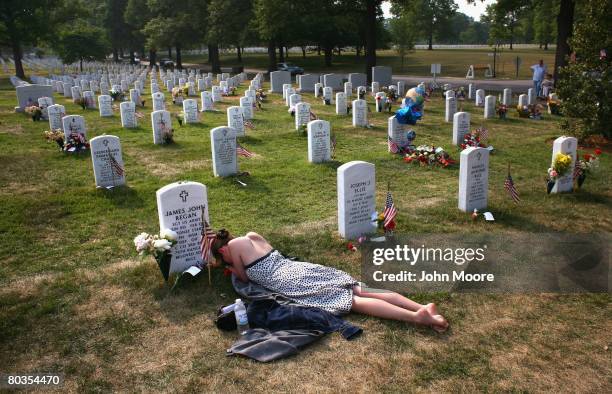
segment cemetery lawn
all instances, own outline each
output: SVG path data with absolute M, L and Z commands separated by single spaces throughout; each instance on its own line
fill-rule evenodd
M 430 64 L 439 62 L 442 66 L 442 76 L 464 78 L 470 64 L 493 64 L 493 57 L 487 55 L 492 52 L 492 48 L 475 48 L 473 49 L 436 49 L 431 51 L 419 49 L 411 51 L 405 56 L 403 68 L 399 55 L 393 50 L 377 50 L 377 66 L 391 66 L 395 75 L 424 76 L 430 76 Z M 500 52 L 497 64 L 497 79 L 516 79 L 516 71 L 514 63 L 516 56 L 520 57 L 522 61 L 519 71 L 518 79 L 531 79 L 533 74 L 529 67 L 542 59 L 551 71 L 554 63 L 554 49 L 544 50 L 533 48 L 517 48 L 511 51 L 505 48 Z M 294 63 L 304 68 L 305 73 L 329 73 L 338 72 L 342 73 L 355 72 L 363 73 L 365 68 L 365 59 L 362 54 L 359 58 L 353 52 L 343 52 L 338 56 L 335 52 L 332 61 L 332 67 L 325 66 L 323 53 L 319 56 L 316 52 L 308 52 L 305 59 L 301 53 L 291 52 L 286 61 Z M 267 70 L 268 62 L 267 53 L 244 53 L 242 57 L 242 64 L 247 68 Z M 183 55 L 183 63 L 207 64 L 207 55 Z M 234 53 L 221 54 L 220 58 L 222 67 L 239 64 Z M 484 71 L 476 71 L 476 79 L 484 79 Z
M 138 259 L 131 239 L 142 231 L 153 233 L 158 230 L 155 190 L 180 179 L 201 182 L 207 186 L 212 226 L 225 227 L 235 234 L 256 230 L 283 252 L 360 275 L 360 254 L 349 251 L 336 232 L 336 168 L 350 160 L 364 160 L 376 164 L 377 206 L 383 207 L 388 181 L 398 208 L 397 233 L 538 232 L 608 232 L 612 230 L 611 153 L 604 151 L 599 174 L 587 179 L 581 191 L 564 195 L 546 195 L 544 178 L 551 159 L 552 140 L 560 135 L 557 119 L 545 114 L 543 121 L 521 119 L 510 109 L 508 121 L 485 121 L 495 153 L 490 159 L 489 206 L 496 223 L 476 222 L 457 208 L 458 169 L 418 168 L 387 152 L 387 114 L 372 114 L 373 129 L 353 129 L 349 116 L 339 117 L 308 93 L 303 96 L 319 117 L 330 121 L 338 142 L 335 161 L 320 166 L 307 163 L 307 138 L 294 131 L 293 120 L 277 94 L 270 95 L 241 144 L 260 157 L 239 159 L 247 188 L 232 179 L 213 178 L 209 130 L 226 122 L 225 107 L 238 101 L 238 95 L 215 104 L 222 112 L 204 114 L 200 124 L 179 127 L 174 119 L 176 145 L 152 145 L 149 90 L 139 129 L 121 129 L 118 109 L 113 118 L 99 118 L 97 110 L 83 110 L 55 93 L 55 101 L 66 106 L 67 113 L 85 115 L 89 139 L 104 133 L 120 136 L 128 187 L 112 191 L 95 189 L 90 155 L 66 156 L 41 137 L 49 123 L 32 121 L 24 114 L 14 114 L 15 92 L 7 78 L 0 79 L 0 233 L 2 237 L 0 272 L 0 363 L 2 372 L 64 372 L 69 391 L 297 392 L 412 391 L 552 391 L 564 387 L 577 392 L 607 392 L 612 385 L 611 343 L 612 311 L 610 295 L 540 295 L 410 294 L 419 301 L 435 301 L 452 324 L 446 335 L 410 325 L 352 314 L 347 319 L 365 329 L 363 336 L 349 343 L 334 333 L 295 356 L 269 365 L 225 356 L 225 350 L 237 339 L 235 334 L 218 331 L 212 321 L 218 306 L 233 302 L 235 297 L 228 278 L 214 270 L 212 288 L 204 278 L 170 295 L 152 258 Z M 424 120 L 415 127 L 418 144 L 442 145 L 458 160 L 459 152 L 451 146 L 452 125 L 444 122 L 444 105 L 439 95 L 427 104 Z M 508 161 L 522 202 L 515 206 L 503 188 Z M 483 124 L 482 110 L 466 102 L 464 109 L 472 113 L 472 126 Z

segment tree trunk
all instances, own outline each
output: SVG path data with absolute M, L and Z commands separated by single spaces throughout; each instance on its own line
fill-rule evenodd
M 332 62 L 333 48 L 332 46 L 325 46 L 324 49 L 324 56 L 325 66 L 330 67 L 332 66 Z
M 113 61 L 115 62 L 119 62 L 119 54 L 117 48 L 113 48 Z
M 361 55 L 361 47 L 362 46 L 358 45 L 354 48 L 356 48 L 356 56 L 358 59 Z
M 317 47 L 317 52 L 318 56 L 321 56 L 321 49 L 318 45 Z
M 548 50 L 548 44 L 546 41 L 544 44 L 544 50 Z
M 168 47 L 168 58 L 171 59 L 172 59 L 172 48 L 170 47 Z
M 304 46 L 301 47 L 303 58 L 304 59 L 306 59 L 306 47 Z
M 219 49 L 217 45 L 209 45 L 209 56 L 211 60 L 212 72 L 215 73 L 220 73 L 221 71 L 219 55 Z
M 513 45 L 514 33 L 514 29 L 513 25 L 511 25 L 510 30 L 510 45 L 509 49 L 512 50 L 513 50 Z
M 237 58 L 238 62 L 242 63 L 242 55 L 241 48 L 238 44 L 236 48 L 237 52 Z
M 135 54 L 133 50 L 130 50 L 130 60 L 131 64 L 135 64 Z
M 208 47 L 208 63 L 211 64 L 212 64 L 212 45 L 209 44 Z
M 157 66 L 156 63 L 156 52 L 154 49 L 150 49 L 149 52 L 149 65 L 151 69 L 152 69 Z
M 376 20 L 377 0 L 366 0 L 366 10 L 365 33 L 365 58 L 366 56 L 365 69 L 368 83 L 371 83 L 371 71 L 372 67 L 376 66 Z
M 278 46 L 279 52 L 279 62 L 281 62 L 281 63 L 285 61 L 284 50 L 283 51 L 283 46 L 282 44 Z
M 124 54 L 124 49 L 122 48 L 120 48 L 120 56 L 123 60 Z
M 25 74 L 22 62 L 22 53 L 21 46 L 19 40 L 13 38 L 12 43 L 13 56 L 15 67 L 15 75 L 19 78 L 25 80 Z
M 83 59 L 81 56 L 80 61 L 80 67 L 79 67 L 81 74 L 83 71 Z
M 268 41 L 268 72 L 276 71 L 276 48 L 275 44 L 273 40 Z
M 570 49 L 568 41 L 572 34 L 574 17 L 575 0 L 560 0 L 560 9 L 557 18 L 557 43 L 555 56 L 554 75 L 554 80 L 555 86 L 557 85 L 559 68 L 567 65 L 567 57 L 570 53 Z
M 288 59 L 289 57 L 289 47 L 285 47 L 285 58 Z
M 182 63 L 181 48 L 180 44 L 176 44 L 176 66 L 178 69 L 182 69 L 183 67 Z
M 428 50 L 433 50 L 433 26 L 432 26 L 429 32 L 428 43 Z

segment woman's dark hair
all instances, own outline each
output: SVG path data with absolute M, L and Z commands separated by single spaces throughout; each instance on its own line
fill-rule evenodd
M 223 246 L 227 245 L 229 241 L 233 239 L 229 232 L 225 229 L 221 229 L 217 231 L 213 244 L 211 248 L 212 255 L 217 259 L 221 259 L 222 257 L 219 251 Z

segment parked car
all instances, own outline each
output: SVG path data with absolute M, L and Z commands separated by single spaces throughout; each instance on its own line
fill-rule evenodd
M 278 63 L 277 66 L 277 70 L 282 71 L 287 71 L 291 73 L 291 75 L 299 74 L 303 74 L 304 73 L 304 69 L 303 68 L 298 66 L 291 63 L 285 63 Z
M 165 68 L 174 68 L 175 64 L 174 63 L 171 59 L 165 58 L 164 58 L 159 61 L 159 66 Z

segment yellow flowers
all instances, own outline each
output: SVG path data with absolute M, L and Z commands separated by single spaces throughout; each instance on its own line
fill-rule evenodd
M 571 168 L 572 162 L 572 156 L 561 153 L 558 153 L 553 160 L 553 164 L 552 169 L 554 170 L 561 176 L 568 172 Z

